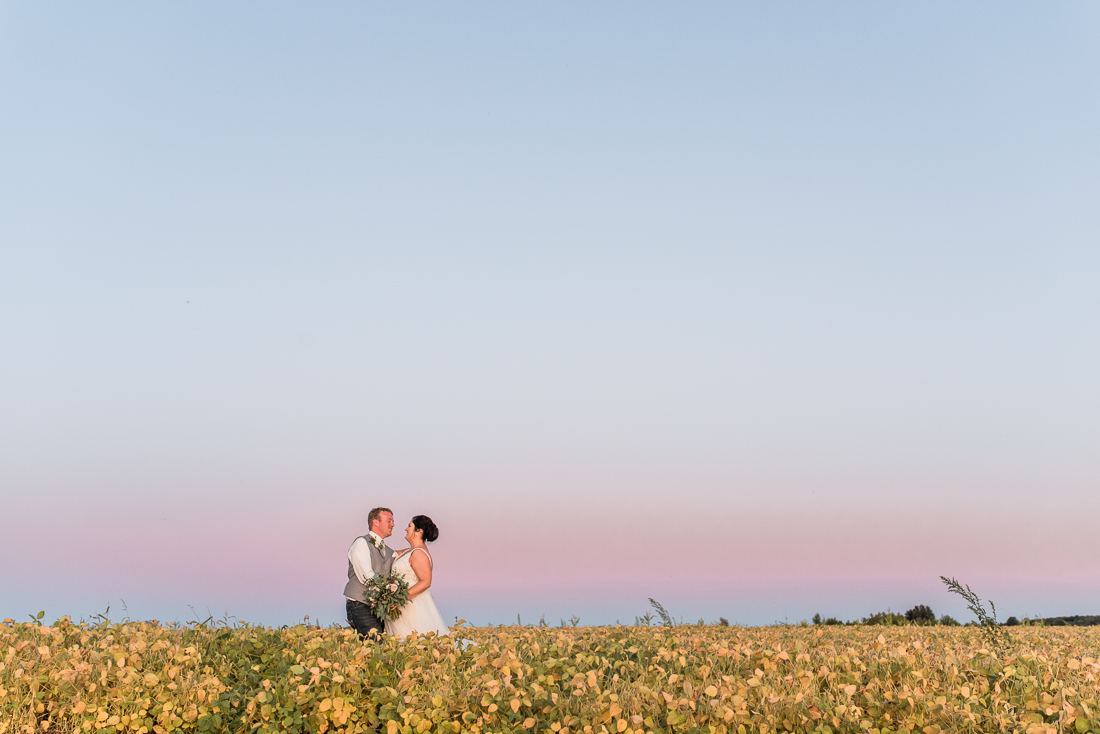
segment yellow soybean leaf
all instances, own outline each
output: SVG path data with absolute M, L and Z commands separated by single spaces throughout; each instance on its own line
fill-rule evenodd
M 510 702 L 510 706 L 514 714 L 518 711 L 521 705 L 521 703 L 518 699 L 514 699 Z
M 849 696 L 853 695 L 856 691 L 857 687 L 854 685 L 848 685 L 843 689 L 845 694 Z
M 526 729 L 530 729 L 535 725 L 536 721 L 534 718 L 528 717 L 523 721 L 522 728 Z
M 333 704 L 331 699 L 326 698 L 322 701 L 318 707 L 318 710 L 323 712 L 328 710 L 332 708 Z
M 718 691 L 716 687 L 712 685 L 707 687 L 704 692 L 706 696 L 714 698 L 717 695 Z

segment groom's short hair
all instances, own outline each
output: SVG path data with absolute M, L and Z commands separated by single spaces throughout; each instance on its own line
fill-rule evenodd
M 393 514 L 389 508 L 383 507 L 377 507 L 370 510 L 368 514 L 368 530 L 372 529 L 375 521 L 379 520 L 382 514 L 385 513 Z

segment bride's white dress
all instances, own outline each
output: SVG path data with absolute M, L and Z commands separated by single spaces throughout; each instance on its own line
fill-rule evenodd
M 408 637 L 414 632 L 421 636 L 432 631 L 439 635 L 449 635 L 450 631 L 447 627 L 434 602 L 430 587 L 408 602 L 402 609 L 399 618 L 385 622 L 385 634 L 396 637 Z M 430 564 L 432 564 L 431 555 L 425 550 L 417 548 L 395 560 L 390 573 L 402 577 L 411 587 L 420 580 L 411 566 L 410 560 L 413 553 L 421 551 L 427 555 Z

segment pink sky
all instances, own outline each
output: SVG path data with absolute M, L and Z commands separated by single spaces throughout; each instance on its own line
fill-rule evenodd
M 587 623 L 629 621 L 648 610 L 648 596 L 689 619 L 724 617 L 750 623 L 807 618 L 815 612 L 853 619 L 891 606 L 897 612 L 921 602 L 964 619 L 966 609 L 943 589 L 938 575 L 956 576 L 999 604 L 1003 617 L 1086 613 L 1099 604 L 1093 571 L 1100 560 L 1087 513 L 1067 513 L 1060 507 L 1020 501 L 991 504 L 942 498 L 820 500 L 762 493 L 744 499 L 683 492 L 673 500 L 653 500 L 662 493 L 600 493 L 595 489 L 584 499 L 482 493 L 480 502 L 469 502 L 459 493 L 412 502 L 388 500 L 402 526 L 413 513 L 431 513 L 442 532 L 433 549 L 437 564 L 436 597 L 446 613 L 480 623 L 559 618 L 580 614 Z M 169 619 L 192 618 L 188 606 L 257 621 L 286 623 L 307 615 L 325 622 L 338 621 L 347 547 L 362 527 L 368 506 L 352 499 L 330 499 L 337 491 L 284 492 L 282 503 L 201 498 L 151 513 L 156 501 L 80 502 L 69 512 L 57 507 L 50 527 L 29 523 L 4 537 L 4 557 L 17 558 L 3 612 L 11 617 L 46 606 L 52 614 L 90 615 L 125 600 L 132 613 Z M 390 542 L 394 548 L 404 547 L 400 526 Z

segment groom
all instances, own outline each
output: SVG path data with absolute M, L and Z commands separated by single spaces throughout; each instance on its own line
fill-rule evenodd
M 366 583 L 374 574 L 389 574 L 395 553 L 383 541 L 391 535 L 395 524 L 391 509 L 377 506 L 368 513 L 369 535 L 357 537 L 348 551 L 348 581 L 344 590 L 348 623 L 365 639 L 373 633 L 379 636 L 384 633 L 384 625 L 373 613 L 372 608 L 362 601 L 366 591 Z

